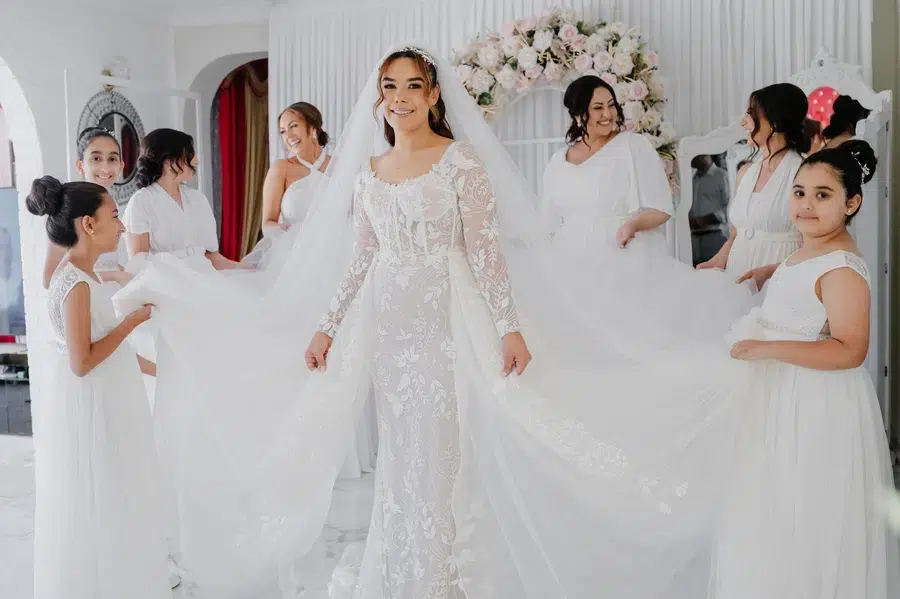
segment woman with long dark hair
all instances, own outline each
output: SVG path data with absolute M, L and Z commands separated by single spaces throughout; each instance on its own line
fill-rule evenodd
M 805 122 L 808 106 L 807 97 L 801 89 L 790 83 L 779 83 L 755 91 L 751 94 L 742 125 L 748 133 L 748 141 L 754 149 L 754 160 L 738 172 L 736 190 L 729 207 L 730 237 L 714 258 L 697 266 L 701 269 L 710 268 L 725 269 L 737 277 L 757 267 L 781 261 L 799 248 L 801 239 L 790 217 L 789 206 L 791 197 L 790 188 L 804 155 L 809 152 L 811 142 Z
M 544 201 L 555 235 L 555 242 L 567 244 L 584 251 L 615 244 L 620 247 L 644 246 L 662 254 L 667 253 L 663 226 L 673 214 L 672 196 L 661 161 L 650 142 L 641 135 L 626 131 L 623 112 L 612 87 L 599 77 L 588 75 L 575 80 L 566 90 L 564 103 L 572 120 L 566 137 L 568 145 L 554 154 L 544 172 Z

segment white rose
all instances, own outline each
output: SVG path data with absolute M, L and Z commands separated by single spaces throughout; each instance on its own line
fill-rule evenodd
M 519 52 L 525 45 L 521 38 L 513 35 L 505 38 L 502 42 L 501 47 L 506 56 L 511 57 L 517 56 Z
M 609 26 L 610 33 L 620 36 L 624 36 L 628 32 L 629 28 L 625 23 L 621 22 L 615 22 Z
M 536 33 L 532 45 L 533 48 L 539 52 L 545 52 L 550 48 L 554 35 L 553 31 L 543 30 Z
M 660 125 L 662 121 L 662 115 L 655 109 L 652 108 L 647 110 L 640 121 L 641 128 L 648 131 L 655 131 Z
M 644 54 L 643 60 L 649 67 L 654 68 L 659 68 L 659 54 L 654 51 L 649 51 Z
M 589 69 L 582 74 L 585 76 L 594 76 L 599 78 L 600 74 L 597 70 L 593 69 Z
M 517 58 L 519 67 L 524 70 L 531 68 L 537 65 L 538 55 L 537 51 L 531 47 L 526 47 L 519 51 Z
M 561 10 L 560 14 L 560 18 L 567 23 L 576 23 L 578 19 L 576 14 L 573 9 L 566 8 Z
M 592 55 L 586 54 L 580 54 L 575 60 L 573 66 L 578 72 L 583 73 L 591 69 L 592 69 L 594 61 Z
M 616 98 L 620 105 L 624 105 L 628 101 L 629 87 L 628 82 L 618 82 L 612 86 L 615 92 Z
M 612 33 L 607 25 L 598 29 L 594 34 L 605 44 L 608 42 L 611 37 Z
M 637 124 L 644 115 L 644 110 L 643 106 L 640 102 L 630 101 L 626 101 L 623 107 L 623 114 L 626 121 L 631 121 Z
M 611 73 L 607 72 L 603 72 L 600 76 L 602 80 L 615 89 L 616 86 L 619 85 L 618 78 Z
M 494 43 L 488 43 L 478 50 L 478 63 L 484 68 L 491 70 L 499 67 L 503 58 L 502 50 Z
M 566 23 L 561 27 L 558 35 L 563 41 L 567 43 L 571 43 L 579 34 L 576 26 L 570 23 Z
M 517 75 L 516 71 L 506 64 L 496 75 L 496 80 L 503 88 L 509 90 L 514 89 L 516 85 Z
M 613 56 L 608 52 L 604 50 L 594 54 L 593 59 L 594 67 L 601 72 L 609 71 L 613 63 Z
M 616 52 L 631 55 L 638 51 L 639 43 L 635 38 L 628 36 L 624 36 L 616 45 Z
M 622 53 L 616 53 L 614 57 L 612 66 L 611 68 L 612 72 L 621 77 L 628 76 L 634 68 L 634 64 L 630 55 Z
M 473 73 L 470 81 L 472 90 L 479 94 L 486 93 L 490 91 L 495 81 L 494 77 L 487 71 L 480 68 L 476 68 Z
M 648 95 L 649 91 L 647 86 L 642 80 L 637 80 L 631 83 L 630 95 L 630 99 L 637 101 L 642 101 L 646 99 Z
M 457 66 L 457 73 L 458 77 L 463 85 L 468 85 L 469 82 L 473 73 L 473 69 L 472 66 L 465 64 L 461 64 Z
M 565 72 L 565 70 L 560 64 L 556 62 L 550 61 L 544 69 L 544 75 L 547 80 L 551 82 L 555 82 L 560 80 Z
M 606 40 L 596 32 L 593 32 L 587 39 L 584 45 L 585 51 L 591 54 L 595 54 L 606 48 Z
M 572 41 L 570 45 L 574 50 L 579 51 L 583 50 L 588 37 L 582 34 L 578 34 Z
M 665 143 L 671 142 L 676 137 L 676 132 L 673 126 L 669 122 L 665 122 L 660 125 L 659 131 L 659 135 Z
M 506 38 L 508 38 L 515 35 L 518 25 L 518 21 L 511 21 L 504 26 L 502 30 L 502 35 Z

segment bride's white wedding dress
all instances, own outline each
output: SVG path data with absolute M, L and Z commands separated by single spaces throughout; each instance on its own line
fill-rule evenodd
M 634 337 L 635 314 L 603 290 L 604 278 L 574 291 L 561 285 L 579 266 L 555 261 L 527 185 L 446 61 L 430 57 L 435 63 L 449 122 L 457 140 L 428 174 L 394 186 L 378 180 L 369 168 L 382 122 L 371 113 L 379 94 L 376 67 L 346 127 L 328 186 L 317 198 L 270 294 L 242 294 L 229 278 L 198 273 L 175 260 L 159 260 L 116 295 L 120 310 L 149 301 L 170 349 L 185 358 L 164 372 L 186 419 L 178 445 L 184 565 L 203 591 L 222 598 L 281 597 L 267 590 L 279 563 L 309 553 L 321 535 L 335 482 L 353 438 L 355 424 L 374 381 L 382 436 L 371 531 L 358 581 L 345 585 L 362 598 L 533 598 L 694 599 L 706 591 L 715 518 L 724 493 L 741 406 L 753 369 L 729 358 L 724 343 L 697 343 L 689 348 Z M 500 371 L 501 334 L 520 327 L 535 358 L 524 376 L 504 378 Z M 307 372 L 303 366 L 306 343 L 319 327 L 332 331 L 338 325 L 326 372 Z M 236 337 L 255 351 L 242 357 L 243 371 L 235 371 L 232 342 Z M 738 304 L 746 291 L 724 286 L 722 302 Z M 595 298 L 615 310 L 596 308 Z

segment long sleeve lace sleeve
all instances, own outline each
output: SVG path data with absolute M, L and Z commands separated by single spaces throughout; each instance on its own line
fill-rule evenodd
M 350 306 L 363 284 L 377 252 L 379 244 L 374 229 L 363 205 L 358 186 L 354 203 L 354 227 L 356 231 L 356 238 L 354 246 L 354 258 L 337 293 L 332 299 L 327 313 L 320 322 L 319 329 L 333 338 Z
M 519 330 L 520 325 L 508 275 L 507 265 L 499 244 L 499 220 L 492 185 L 484 166 L 471 144 L 460 142 L 450 150 L 455 152 L 452 157 L 464 236 L 468 260 L 482 295 L 492 314 L 500 337 Z

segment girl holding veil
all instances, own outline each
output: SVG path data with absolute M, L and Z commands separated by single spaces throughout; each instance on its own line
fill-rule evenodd
M 740 407 L 753 370 L 729 357 L 721 343 L 676 346 L 633 328 L 638 319 L 603 279 L 573 291 L 562 284 L 579 265 L 554 262 L 534 196 L 447 62 L 417 45 L 392 47 L 372 73 L 345 128 L 325 188 L 320 190 L 276 280 L 264 295 L 232 293 L 233 278 L 193 271 L 176 261 L 160 261 L 142 272 L 115 299 L 122 311 L 137 303 L 154 303 L 161 333 L 172 351 L 187 357 L 160 374 L 173 380 L 184 419 L 178 464 L 183 564 L 202 590 L 220 598 L 281 597 L 267 585 L 283 561 L 307 556 L 323 533 L 332 491 L 372 383 L 381 435 L 370 533 L 357 575 L 336 577 L 332 592 L 362 599 L 664 598 L 702 597 L 708 586 L 713 521 L 723 492 Z M 739 306 L 747 290 L 717 283 L 722 304 Z M 251 351 L 234 355 L 234 338 Z M 709 271 L 701 280 L 731 275 Z

